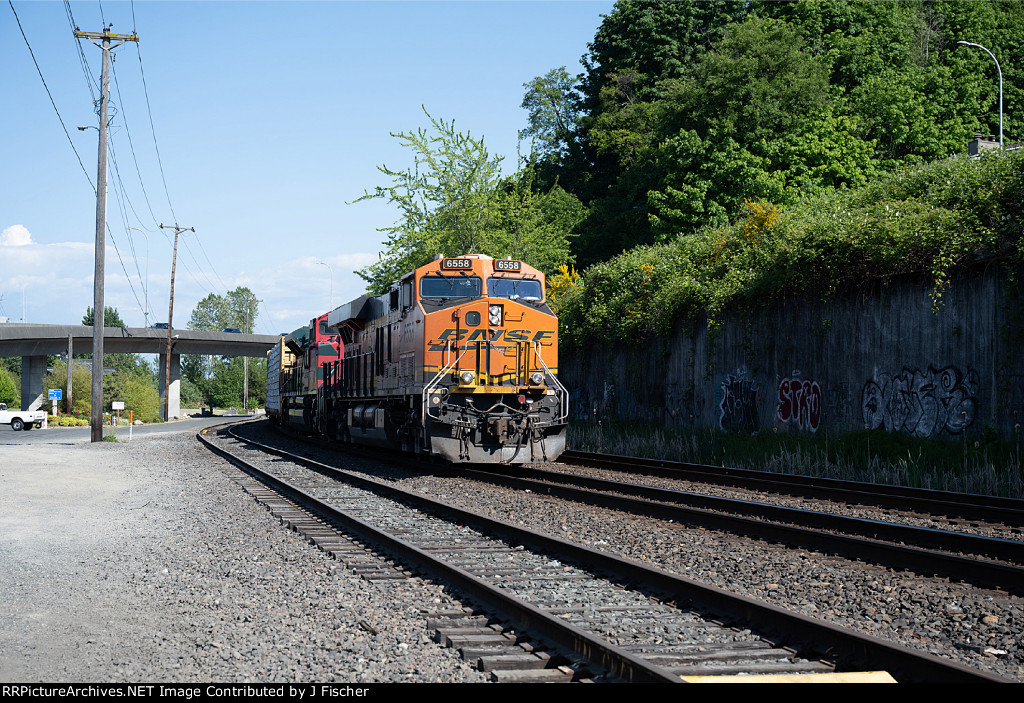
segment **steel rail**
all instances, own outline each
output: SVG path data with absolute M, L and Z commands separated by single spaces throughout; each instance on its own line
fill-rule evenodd
M 199 434 L 198 439 L 211 450 L 292 500 L 311 507 L 322 517 L 369 542 L 377 544 L 401 559 L 440 577 L 447 583 L 485 605 L 495 609 L 511 620 L 517 626 L 568 650 L 627 681 L 641 683 L 681 683 L 680 678 L 634 654 L 609 643 L 542 610 L 410 544 L 314 497 L 298 488 L 262 470 Z M 235 436 L 239 440 L 319 470 L 332 470 L 328 466 L 246 439 Z M 343 474 L 346 481 L 359 483 L 361 487 L 379 493 L 383 484 L 334 469 Z M 399 496 L 404 497 L 404 492 L 398 491 Z
M 237 439 L 291 460 L 433 513 L 443 512 L 479 529 L 511 536 L 525 546 L 559 555 L 629 582 L 633 588 L 679 604 L 697 603 L 726 617 L 763 631 L 806 640 L 847 664 L 887 670 L 899 680 L 937 682 L 1008 683 L 1006 679 L 868 635 L 853 631 L 721 589 L 536 531 L 502 522 L 478 513 L 400 489 L 393 485 L 378 481 L 244 438 Z M 558 644 L 598 664 L 617 647 L 592 638 L 589 634 L 558 621 L 549 626 L 559 630 L 546 635 Z M 527 604 L 518 611 L 525 627 L 532 629 L 534 619 L 548 627 L 550 621 L 542 611 Z M 495 593 L 489 585 L 481 594 L 504 600 L 508 594 Z M 409 555 L 434 560 L 408 544 Z M 648 668 L 647 662 L 637 662 L 637 677 Z M 629 655 L 619 667 L 625 667 L 636 658 Z M 346 515 L 346 521 L 359 522 Z M 222 456 L 228 452 L 217 447 Z
M 656 518 L 693 523 L 761 539 L 768 539 L 889 564 L 930 574 L 938 573 L 953 578 L 1024 593 L 1024 567 L 932 550 L 937 549 L 965 550 L 973 554 L 985 553 L 1021 562 L 1024 557 L 1024 543 L 842 516 L 757 503 L 752 503 L 669 490 L 525 469 L 513 473 L 502 467 L 489 467 L 485 470 L 463 470 L 461 475 L 510 487 L 525 489 Z M 693 502 L 704 507 L 662 502 L 666 499 Z M 602 491 L 632 492 L 642 498 L 610 494 Z M 717 512 L 729 508 L 743 509 L 744 515 Z M 591 488 L 569 487 L 563 483 L 577 483 Z M 546 480 L 525 477 L 543 474 Z M 820 530 L 836 530 L 839 534 Z
M 1012 525 L 1024 525 L 1024 500 L 1019 499 L 897 486 L 733 468 L 614 455 L 597 454 L 568 450 L 559 457 L 559 462 L 625 472 L 639 470 L 663 477 L 766 490 L 823 499 L 835 499 L 903 510 L 919 510 L 970 519 L 995 520 Z

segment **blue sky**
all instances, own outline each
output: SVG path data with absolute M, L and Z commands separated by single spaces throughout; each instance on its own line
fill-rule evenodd
M 181 2 L 70 2 L 74 22 L 84 31 L 100 31 L 105 20 L 115 33 L 137 32 L 141 45 L 127 44 L 115 50 L 111 139 L 117 163 L 109 172 L 106 305 L 116 307 L 128 326 L 142 326 L 148 279 L 149 323 L 167 320 L 171 259 L 170 231 L 157 226 L 176 223 L 197 230 L 182 236 L 175 287 L 174 324 L 184 327 L 198 300 L 245 284 L 263 301 L 257 333 L 288 332 L 330 308 L 360 295 L 365 283 L 352 272 L 376 260 L 383 239 L 377 229 L 394 223 L 398 215 L 382 201 L 352 203 L 366 190 L 388 182 L 376 167 L 406 168 L 412 155 L 388 134 L 428 126 L 421 107 L 484 140 L 492 154 L 504 155 L 506 170 L 514 168 L 518 131 L 526 125 L 522 84 L 561 65 L 574 74 L 611 1 L 411 2 Z M 21 1 L 13 4 L 57 109 L 50 101 L 9 5 L 0 6 L 0 81 L 6 104 L 0 115 L 0 316 L 34 323 L 77 324 L 92 301 L 95 197 L 97 130 L 75 128 L 99 123 L 64 3 Z M 80 46 L 98 85 L 102 51 L 84 39 Z M 56 114 L 61 116 L 85 168 L 84 172 Z

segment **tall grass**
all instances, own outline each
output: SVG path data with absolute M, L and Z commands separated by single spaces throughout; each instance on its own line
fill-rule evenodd
M 990 437 L 977 441 L 964 438 L 945 440 L 924 439 L 878 430 L 862 430 L 831 437 L 824 433 L 812 436 L 764 431 L 751 435 L 708 430 L 684 430 L 617 421 L 599 423 L 575 420 L 569 425 L 568 445 L 578 450 L 739 468 L 968 493 L 1024 498 L 1024 483 L 1019 442 L 1004 442 Z

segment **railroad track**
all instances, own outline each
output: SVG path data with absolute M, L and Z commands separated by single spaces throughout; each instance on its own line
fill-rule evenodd
M 841 515 L 639 484 L 536 469 L 490 466 L 482 469 L 461 472 L 467 477 L 499 484 L 505 487 L 544 493 L 603 507 L 795 545 L 927 574 L 1024 594 L 1024 542 Z
M 279 493 L 307 517 L 291 519 L 292 524 L 307 524 L 310 540 L 329 551 L 352 540 L 373 545 L 401 563 L 400 570 L 418 570 L 448 584 L 497 619 L 495 623 L 437 612 L 432 617 L 438 639 L 460 647 L 464 656 L 501 672 L 497 680 L 574 680 L 681 681 L 681 677 L 778 672 L 803 673 L 888 669 L 900 680 L 933 681 L 1000 681 L 997 677 L 620 558 L 468 511 L 300 456 L 210 431 L 199 437 L 207 445 Z
M 563 453 L 559 459 L 561 463 L 605 469 L 611 471 L 645 475 L 717 486 L 726 486 L 805 498 L 877 507 L 901 514 L 921 514 L 946 517 L 953 526 L 969 521 L 1019 528 L 1024 527 L 1024 500 L 991 496 L 876 484 L 694 464 L 681 462 L 589 453 L 571 450 Z

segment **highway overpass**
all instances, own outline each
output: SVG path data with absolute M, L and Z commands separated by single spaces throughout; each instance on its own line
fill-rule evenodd
M 21 324 L 0 323 L 0 357 L 20 356 L 22 360 L 22 409 L 28 410 L 31 405 L 39 406 L 39 397 L 46 398 L 42 383 L 46 370 L 46 356 L 56 354 L 90 354 L 92 348 L 93 326 Z M 180 354 L 263 357 L 280 338 L 275 335 L 260 335 L 175 329 L 171 333 L 171 380 L 169 397 L 169 417 L 180 417 Z M 160 355 L 160 368 L 165 370 L 168 338 L 168 329 L 104 327 L 104 353 L 147 353 Z M 160 403 L 162 408 L 165 392 L 165 373 L 160 373 L 159 378 Z

